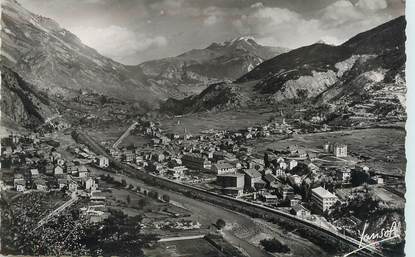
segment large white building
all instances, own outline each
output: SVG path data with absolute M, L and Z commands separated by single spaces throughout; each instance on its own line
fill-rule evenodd
M 105 168 L 109 166 L 109 160 L 108 158 L 104 156 L 100 156 L 99 158 L 98 156 L 98 163 L 99 167 Z
M 333 147 L 333 154 L 337 157 L 347 157 L 347 145 L 343 144 L 335 144 Z
M 225 162 L 222 162 L 212 165 L 212 171 L 218 175 L 226 174 L 228 173 L 232 173 L 236 172 L 236 170 L 235 166 L 234 166 L 229 163 Z
M 335 201 L 336 203 L 338 199 L 336 196 L 325 189 L 321 187 L 316 188 L 312 189 L 312 200 L 316 205 L 319 209 L 319 210 L 323 212 L 327 210 L 334 205 Z

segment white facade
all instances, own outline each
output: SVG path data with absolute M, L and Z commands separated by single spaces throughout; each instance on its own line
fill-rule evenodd
M 316 188 L 312 189 L 312 200 L 316 205 L 319 209 L 319 210 L 323 212 L 327 210 L 331 207 L 336 203 L 338 199 L 336 196 L 325 189 L 321 187 Z
M 104 168 L 108 167 L 109 165 L 109 159 L 107 157 L 103 156 L 102 156 L 98 158 L 98 163 L 99 167 Z
M 342 144 L 340 145 L 335 145 L 333 148 L 333 154 L 337 157 L 347 157 L 347 145 Z

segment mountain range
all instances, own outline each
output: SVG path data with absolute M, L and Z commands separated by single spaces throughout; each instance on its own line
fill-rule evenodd
M 124 65 L 101 55 L 95 50 L 83 44 L 80 39 L 51 19 L 30 12 L 14 0 L 4 0 L 2 4 L 2 41 L 1 58 L 2 82 L 7 85 L 2 92 L 2 113 L 11 121 L 27 125 L 27 121 L 42 121 L 58 113 L 57 106 L 49 104 L 81 98 L 107 97 L 133 104 L 144 110 L 158 109 L 177 114 L 205 111 L 215 111 L 267 104 L 276 105 L 287 100 L 303 98 L 318 104 L 346 105 L 359 111 L 389 115 L 401 113 L 405 106 L 405 17 L 400 17 L 356 36 L 339 46 L 328 45 L 322 42 L 292 50 L 259 45 L 252 37 L 241 37 L 222 43 L 213 43 L 203 49 L 193 49 L 178 56 L 145 62 L 138 65 Z M 65 104 L 64 109 L 70 108 L 71 104 Z M 13 113 L 14 107 L 21 111 Z
M 207 86 L 208 82 L 229 79 L 233 80 L 256 66 L 264 60 L 286 51 L 288 49 L 261 46 L 251 39 L 244 39 L 240 38 L 221 44 L 213 44 L 205 49 L 192 50 L 179 56 L 144 63 L 140 65 L 132 66 L 123 65 L 101 55 L 95 50 L 83 44 L 74 34 L 63 28 L 53 20 L 30 12 L 14 0 L 4 0 L 2 4 L 2 64 L 14 70 L 28 82 L 53 95 L 75 96 L 81 92 L 88 92 L 106 95 L 129 101 L 143 101 L 152 104 L 169 97 L 184 97 L 192 85 Z M 191 85 L 183 89 L 178 85 Z
M 284 53 L 262 63 L 251 71 L 243 75 L 232 83 L 218 83 L 209 87 L 198 95 L 192 96 L 182 100 L 170 99 L 165 103 L 163 109 L 172 111 L 178 114 L 193 112 L 222 110 L 267 104 L 276 105 L 289 101 L 302 100 L 306 99 L 314 104 L 331 104 L 337 106 L 347 106 L 355 113 L 365 113 L 365 115 L 402 115 L 405 111 L 405 95 L 406 91 L 405 72 L 405 30 L 406 24 L 405 17 L 402 16 L 363 33 L 357 35 L 341 45 L 336 46 L 319 43 L 303 47 Z
M 207 85 L 223 81 L 232 81 L 249 72 L 265 60 L 269 59 L 278 55 L 289 51 L 289 49 L 277 47 L 272 47 L 259 45 L 252 37 L 239 37 L 232 40 L 221 43 L 213 43 L 206 48 L 202 49 L 195 49 L 182 54 L 176 57 L 173 57 L 150 61 L 138 65 L 145 75 L 150 78 L 151 82 L 160 85 L 173 84 L 175 88 L 184 88 L 179 92 L 184 92 L 188 94 L 200 93 Z

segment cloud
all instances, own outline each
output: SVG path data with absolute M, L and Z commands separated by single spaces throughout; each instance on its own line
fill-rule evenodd
M 254 8 L 263 8 L 264 6 L 265 5 L 261 2 L 258 2 L 253 4 L 249 7 Z
M 347 23 L 366 18 L 364 14 L 349 1 L 347 0 L 341 0 L 333 3 L 329 5 L 325 8 L 320 11 L 321 16 L 320 17 L 321 22 L 324 27 L 337 27 L 343 24 Z
M 123 27 L 113 25 L 105 28 L 85 27 L 77 27 L 71 29 L 81 40 L 85 44 L 95 49 L 102 54 L 121 62 L 125 58 L 129 56 L 148 49 L 152 47 L 162 47 L 167 45 L 167 39 L 162 36 L 147 36 L 149 35 L 135 33 Z
M 208 16 L 204 21 L 204 25 L 209 26 L 211 26 L 217 23 L 219 19 L 218 18 L 217 16 L 213 15 L 212 16 Z
M 266 7 L 262 5 L 256 5 L 255 8 L 250 8 L 246 13 L 235 20 L 232 23 L 239 32 L 241 34 L 248 35 L 254 35 L 258 42 L 265 45 L 283 46 L 290 47 L 296 47 L 301 45 L 313 43 L 315 40 L 316 33 L 319 28 L 318 22 L 314 19 L 305 20 L 300 14 L 284 8 L 272 7 Z M 313 34 L 309 34 L 312 30 Z
M 320 40 L 336 45 L 340 44 L 356 34 L 374 27 L 393 18 L 389 15 L 382 12 L 376 12 L 377 9 L 386 8 L 383 0 L 360 0 L 355 4 L 348 0 L 337 0 L 313 12 L 306 16 L 286 8 L 272 7 L 266 6 L 259 2 L 247 7 L 238 18 L 233 20 L 232 24 L 239 34 L 248 35 L 254 35 L 259 43 L 267 45 L 282 46 L 294 48 L 315 43 Z
M 204 9 L 202 15 L 206 17 L 203 21 L 203 24 L 207 26 L 211 26 L 216 24 L 223 20 L 223 16 L 224 18 L 227 14 L 222 10 L 221 9 L 214 6 L 210 6 L 210 7 Z
M 357 7 L 368 10 L 377 10 L 386 9 L 388 6 L 388 4 L 386 0 L 359 0 L 356 4 Z

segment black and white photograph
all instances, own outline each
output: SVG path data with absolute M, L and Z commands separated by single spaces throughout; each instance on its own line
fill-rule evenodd
M 0 187 L 0 256 L 211 257 L 410 257 L 405 252 L 407 225 L 405 220 L 407 155 L 405 149 L 407 119 L 406 34 L 405 0 L 46 0 L 1 0 Z

